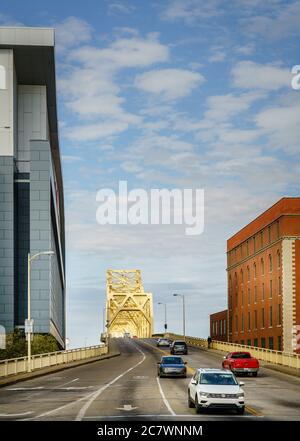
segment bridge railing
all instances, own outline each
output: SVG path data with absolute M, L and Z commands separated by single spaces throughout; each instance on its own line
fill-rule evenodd
M 107 354 L 108 350 L 107 346 L 89 346 L 91 347 L 80 348 L 63 351 L 33 355 L 31 358 L 31 370 L 33 371 L 44 368 L 54 366 L 66 364 L 71 362 L 83 360 L 96 357 Z M 26 357 L 13 358 L 15 359 L 0 360 L 0 378 L 27 372 L 28 366 L 28 358 Z
M 243 345 L 227 342 L 212 340 L 210 347 L 212 349 L 219 350 L 224 352 L 247 351 L 251 352 L 252 356 L 256 357 L 258 360 L 266 362 L 271 364 L 275 364 L 293 368 L 300 369 L 300 354 L 277 351 L 269 349 L 258 347 Z M 198 338 L 189 336 L 186 336 L 185 340 L 188 345 L 205 348 L 208 348 L 208 343 L 207 339 Z M 164 335 L 166 338 L 175 339 L 183 339 L 183 335 L 168 333 Z
M 264 348 L 244 345 L 226 342 L 216 341 L 213 340 L 211 344 L 211 348 L 227 352 L 241 351 L 242 350 L 251 352 L 251 355 L 262 361 L 273 364 L 277 364 L 289 367 L 300 369 L 300 354 L 291 353 L 278 351 Z

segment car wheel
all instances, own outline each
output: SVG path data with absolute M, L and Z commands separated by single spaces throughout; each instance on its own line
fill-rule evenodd
M 202 406 L 199 405 L 198 400 L 197 394 L 196 393 L 195 402 L 196 413 L 199 414 L 203 411 Z
M 243 407 L 237 409 L 237 414 L 239 415 L 243 415 L 245 410 L 245 409 L 244 405 Z
M 188 407 L 190 408 L 194 408 L 195 406 L 194 402 L 191 400 L 189 390 L 188 392 Z

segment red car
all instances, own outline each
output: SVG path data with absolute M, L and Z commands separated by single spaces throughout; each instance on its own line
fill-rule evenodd
M 252 357 L 249 352 L 232 352 L 227 355 L 224 359 L 222 363 L 223 368 L 231 370 L 235 374 L 250 374 L 256 378 L 259 368 L 259 362 L 256 358 Z

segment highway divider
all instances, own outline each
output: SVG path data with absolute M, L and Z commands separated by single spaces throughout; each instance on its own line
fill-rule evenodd
M 251 355 L 255 357 L 259 360 L 265 362 L 269 364 L 283 366 L 290 368 L 296 369 L 300 369 L 300 354 L 277 351 L 269 349 L 258 347 L 243 345 L 227 342 L 212 340 L 210 344 L 209 344 L 207 339 L 198 338 L 194 337 L 186 336 L 185 339 L 186 343 L 191 346 L 200 347 L 204 349 L 212 349 L 221 351 L 226 353 L 240 351 L 247 351 L 251 353 Z M 164 336 L 173 340 L 178 339 L 182 340 L 185 338 L 181 335 L 168 333 Z

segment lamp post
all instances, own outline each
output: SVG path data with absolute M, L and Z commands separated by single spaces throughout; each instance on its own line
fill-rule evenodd
M 42 255 L 55 255 L 54 251 L 44 251 L 34 254 L 32 257 L 29 252 L 28 255 L 28 283 L 27 304 L 28 311 L 27 316 L 27 325 L 28 329 L 27 332 L 28 346 L 27 344 L 28 352 L 28 364 L 27 371 L 31 373 L 31 335 L 33 332 L 33 322 L 31 318 L 31 262 L 38 257 Z
M 160 302 L 158 302 L 158 305 L 164 305 L 164 327 L 166 333 L 167 331 L 167 307 L 166 303 Z
M 185 295 L 176 293 L 174 293 L 173 296 L 181 297 L 183 302 L 183 331 L 184 341 L 186 336 L 185 333 Z

